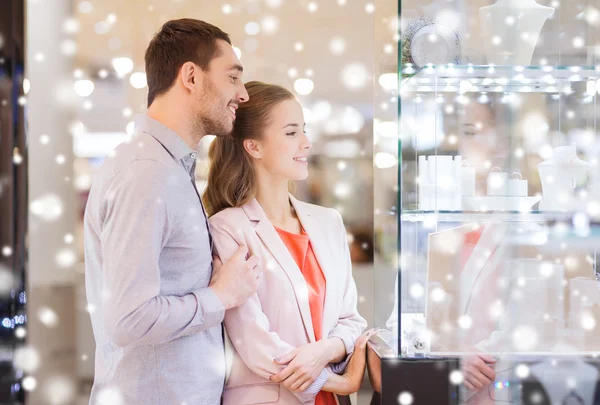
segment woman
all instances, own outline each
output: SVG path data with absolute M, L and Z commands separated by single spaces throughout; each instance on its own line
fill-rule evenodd
M 296 404 L 335 405 L 338 401 L 334 394 L 348 394 L 358 389 L 364 373 L 366 341 L 370 333 L 362 336 L 359 350 L 353 357 L 354 344 L 367 324 L 357 312 L 357 293 L 353 279 L 345 229 L 340 215 L 336 211 L 299 201 L 288 193 L 290 181 L 307 179 L 308 173 L 307 157 L 311 144 L 304 131 L 303 111 L 293 94 L 281 87 L 260 82 L 250 82 L 245 85 L 249 95 L 249 101 L 238 106 L 232 136 L 215 138 L 209 150 L 210 165 L 207 189 L 202 197 L 208 212 L 218 262 L 226 262 L 240 246 L 247 246 L 251 254 L 256 255 L 263 270 L 258 293 L 241 306 L 226 312 L 224 323 L 229 339 L 228 350 L 231 366 L 223 396 L 225 405 L 256 404 Z

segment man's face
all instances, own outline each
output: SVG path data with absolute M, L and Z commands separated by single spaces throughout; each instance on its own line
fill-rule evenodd
M 242 81 L 242 74 L 243 68 L 231 45 L 222 40 L 217 40 L 218 50 L 216 56 L 211 61 L 207 70 L 203 72 L 202 88 L 194 105 L 195 113 L 195 127 L 207 134 L 219 136 L 231 134 L 237 108 L 240 103 L 248 100 L 248 94 Z

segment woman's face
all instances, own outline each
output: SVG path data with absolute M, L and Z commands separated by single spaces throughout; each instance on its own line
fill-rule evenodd
M 256 142 L 255 150 L 250 154 L 256 158 L 255 164 L 260 166 L 272 176 L 284 180 L 305 180 L 308 176 L 308 156 L 311 144 L 304 130 L 305 125 L 302 107 L 294 98 L 278 103 L 270 113 L 270 119 L 262 134 L 262 138 Z
M 460 117 L 463 143 L 462 141 L 459 146 L 459 154 L 479 171 L 487 173 L 491 167 L 486 167 L 486 161 L 490 161 L 490 165 L 497 165 L 497 155 L 505 153 L 505 146 L 503 140 L 498 136 L 494 127 L 494 115 L 488 106 L 472 102 L 466 107 L 464 115 Z

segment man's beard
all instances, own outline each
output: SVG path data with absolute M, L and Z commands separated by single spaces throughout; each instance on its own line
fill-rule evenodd
M 229 111 L 226 106 L 222 106 L 223 110 L 221 112 L 221 105 L 223 104 L 213 86 L 210 82 L 205 82 L 203 95 L 199 101 L 199 109 L 194 120 L 194 132 L 200 132 L 206 135 L 227 136 L 231 134 L 233 127 Z M 219 99 L 219 104 L 214 101 Z
M 217 114 L 212 114 L 209 116 L 203 113 L 199 113 L 195 120 L 194 125 L 194 131 L 201 131 L 205 135 L 227 136 L 231 134 L 234 125 L 229 125 L 221 120 L 213 118 Z

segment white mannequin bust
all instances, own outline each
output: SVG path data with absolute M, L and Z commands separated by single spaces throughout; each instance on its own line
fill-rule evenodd
M 539 205 L 539 210 L 558 211 L 567 211 L 575 208 L 575 198 L 574 191 L 577 184 L 585 180 L 588 172 L 590 168 L 590 164 L 578 158 L 576 151 L 576 147 L 573 143 L 572 145 L 556 147 L 552 157 L 538 164 L 538 168 L 544 196 Z
M 480 21 L 484 42 L 484 47 L 488 64 L 501 65 L 530 65 L 534 50 L 537 44 L 540 32 L 546 21 L 554 12 L 554 8 L 540 5 L 534 0 L 498 0 L 495 4 L 480 8 Z

